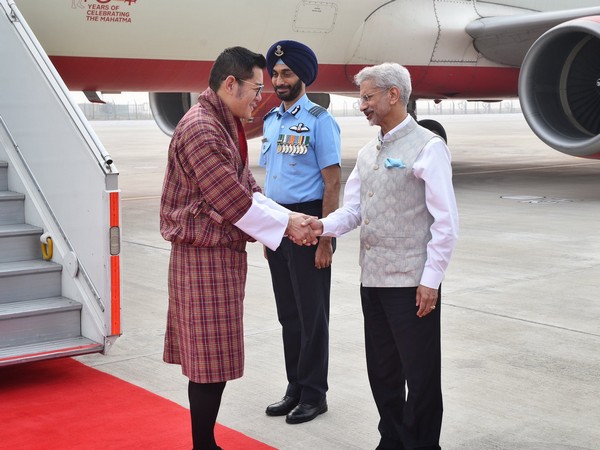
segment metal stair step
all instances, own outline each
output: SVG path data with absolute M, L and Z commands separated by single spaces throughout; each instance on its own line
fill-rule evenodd
M 0 366 L 4 366 L 21 363 L 59 357 L 73 356 L 101 352 L 105 345 L 80 336 L 74 338 L 51 341 L 7 348 L 0 348 Z
M 4 190 L 0 190 L 0 225 L 22 223 L 24 223 L 24 203 L 25 195 L 20 193 Z
M 12 347 L 60 339 L 66 339 L 81 336 L 81 304 L 64 297 L 51 298 L 39 299 L 0 304 L 0 348 Z
M 0 290 L 0 304 L 5 303 L 10 303 L 16 301 L 29 300 L 41 298 L 56 297 L 61 295 L 61 277 L 62 265 L 53 262 L 41 260 L 27 260 L 23 261 L 0 262 L 0 284 L 2 287 Z
M 63 269 L 61 265 L 50 261 L 38 260 L 28 260 L 24 261 L 19 261 L 4 263 L 0 263 L 0 278 L 18 275 L 23 275 L 36 273 L 55 272 L 59 272 Z
M 0 161 L 0 191 L 6 191 L 8 188 L 8 180 L 7 171 L 8 163 L 4 161 Z
M 18 200 L 20 201 L 25 199 L 25 195 L 21 193 L 6 190 L 2 190 L 1 192 L 0 190 L 0 201 L 6 201 L 6 202 L 14 200 Z
M 0 304 L 0 321 L 5 320 L 31 316 L 42 314 L 49 314 L 55 312 L 68 311 L 75 310 L 80 311 L 82 307 L 81 303 L 75 301 L 64 297 L 54 297 L 50 298 L 46 298 Z M 3 330 L 0 327 L 0 336 Z
M 41 245 L 38 237 L 43 233 L 43 229 L 38 227 L 27 224 L 8 224 L 6 225 L 0 225 L 0 262 L 20 261 L 41 258 Z
M 43 230 L 42 228 L 33 225 L 22 223 L 24 224 L 12 224 L 0 225 L 0 238 L 5 236 L 8 237 L 13 236 L 32 235 L 38 235 L 42 234 Z

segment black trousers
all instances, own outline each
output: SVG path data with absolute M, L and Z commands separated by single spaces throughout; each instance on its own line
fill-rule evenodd
M 416 287 L 400 288 L 369 288 L 361 286 L 361 298 L 364 317 L 365 341 L 368 376 L 373 396 L 380 416 L 379 429 L 381 436 L 380 448 L 439 449 L 443 409 L 441 387 L 441 346 L 440 327 L 441 287 L 436 309 L 422 319 L 416 316 Z
M 316 246 L 297 246 L 285 237 L 277 251 L 266 250 L 270 269 L 279 322 L 282 326 L 283 347 L 288 384 L 286 395 L 299 398 L 302 403 L 318 404 L 325 398 L 328 387 L 327 378 L 328 372 L 330 291 L 331 279 L 331 268 L 319 269 L 315 267 Z M 322 213 L 322 201 L 314 201 L 284 206 L 292 210 L 320 217 Z

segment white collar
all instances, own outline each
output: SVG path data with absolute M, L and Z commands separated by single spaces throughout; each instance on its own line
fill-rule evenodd
M 401 122 L 391 130 L 384 135 L 382 137 L 381 133 L 381 129 L 377 138 L 381 141 L 379 142 L 384 142 L 391 139 L 393 136 L 393 134 L 397 132 L 407 125 L 410 121 L 411 117 L 409 113 L 402 122 Z

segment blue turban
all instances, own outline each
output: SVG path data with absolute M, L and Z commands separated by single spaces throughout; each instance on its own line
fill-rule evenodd
M 283 61 L 300 79 L 307 86 L 311 84 L 316 78 L 318 70 L 318 62 L 315 53 L 307 46 L 299 42 L 290 40 L 281 40 L 272 45 L 267 52 L 266 57 L 268 73 L 271 77 L 273 68 L 279 60 Z

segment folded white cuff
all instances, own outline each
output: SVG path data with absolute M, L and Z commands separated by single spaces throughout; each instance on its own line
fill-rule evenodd
M 284 235 L 288 224 L 290 211 L 260 193 L 254 192 L 252 200 L 252 204 L 250 208 L 239 221 L 233 224 L 243 231 L 272 250 L 276 250 L 279 246 Z

